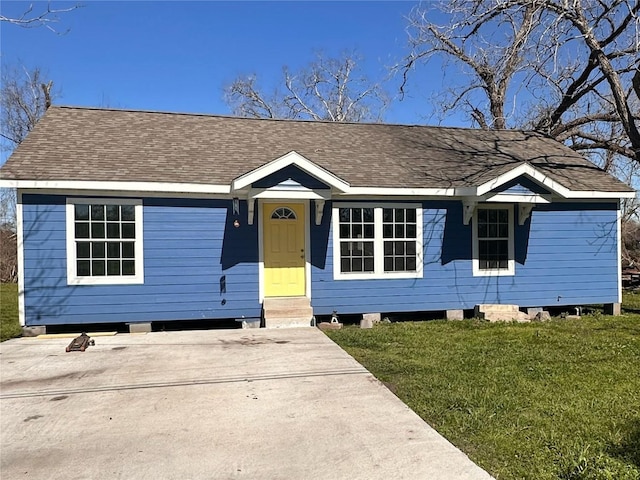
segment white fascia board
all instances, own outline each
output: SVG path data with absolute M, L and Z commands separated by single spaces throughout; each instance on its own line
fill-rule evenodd
M 638 192 L 611 192 L 589 191 L 571 191 L 566 198 L 571 199 L 611 199 L 632 198 L 636 198 Z
M 431 196 L 436 197 L 452 197 L 460 195 L 459 190 L 455 188 L 406 188 L 372 187 L 351 187 L 345 192 L 345 196 L 380 196 L 427 197 Z
M 546 204 L 551 203 L 550 195 L 526 194 L 509 194 L 501 193 L 486 198 L 484 201 L 489 202 L 512 203 L 521 203 L 542 204 Z
M 179 193 L 224 194 L 230 194 L 230 187 L 226 185 L 192 184 L 184 183 L 139 182 L 101 181 L 33 180 L 0 180 L 0 187 L 41 190 L 44 189 L 48 190 L 105 191 L 132 192 L 156 192 Z
M 272 174 L 290 165 L 294 165 L 331 187 L 341 191 L 346 191 L 349 187 L 349 183 L 343 180 L 294 151 L 292 151 L 284 155 L 245 174 L 233 180 L 231 186 L 233 191 L 241 190 L 255 182 Z
M 276 199 L 280 200 L 287 199 L 310 200 L 308 199 L 319 200 L 329 200 L 331 197 L 331 193 L 329 190 L 323 191 L 325 190 L 303 190 L 299 191 L 293 190 L 287 190 L 251 189 L 248 194 L 248 198 L 265 199 Z
M 514 179 L 524 175 L 527 176 L 548 188 L 554 193 L 566 198 L 571 194 L 571 191 L 550 178 L 529 164 L 522 164 L 517 167 L 477 187 L 476 195 L 482 196 Z

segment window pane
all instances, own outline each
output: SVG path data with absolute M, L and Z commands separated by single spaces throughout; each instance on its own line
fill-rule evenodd
M 496 224 L 489 224 L 488 227 L 488 237 L 493 238 L 497 237 L 498 235 L 498 229 Z
M 339 228 L 340 232 L 340 238 L 344 238 L 345 239 L 350 238 L 350 229 L 348 224 L 340 224 Z
M 89 219 L 89 205 L 83 204 L 76 204 L 75 207 L 75 220 L 84 220 L 88 221 Z
M 374 209 L 372 208 L 364 208 L 363 211 L 363 218 L 364 222 L 374 222 Z
M 416 268 L 417 262 L 415 257 L 408 257 L 406 260 L 406 270 L 409 271 L 415 271 L 418 269 Z
M 106 208 L 106 216 L 108 221 L 118 221 L 119 219 L 119 210 L 120 210 L 118 205 L 107 205 Z
M 405 236 L 404 225 L 402 224 L 396 224 L 395 227 L 395 238 L 404 238 Z
M 416 238 L 417 230 L 416 225 L 412 224 L 408 224 L 406 227 L 406 238 Z
M 375 256 L 374 255 L 374 243 L 372 242 L 363 242 L 363 250 L 364 256 L 371 257 Z
M 374 225 L 372 224 L 365 224 L 364 227 L 364 238 L 374 238 Z
M 488 229 L 486 223 L 479 223 L 478 226 L 478 237 L 481 238 L 485 238 L 487 237 Z
M 484 209 L 479 209 L 477 213 L 477 215 L 479 223 L 486 223 L 488 218 L 488 213 L 487 215 L 488 210 Z
M 500 209 L 502 210 L 498 210 L 498 221 L 501 223 L 508 223 L 508 210 L 504 209 Z
M 135 238 L 135 228 L 134 224 L 122 224 L 122 238 L 132 239 Z
M 135 207 L 132 205 L 122 205 L 121 208 L 121 220 L 124 221 L 134 221 L 135 219 Z
M 91 250 L 89 242 L 77 242 L 76 245 L 76 257 L 79 259 L 86 259 L 90 258 L 90 254 Z
M 340 208 L 339 211 L 339 221 L 342 222 L 349 222 L 350 220 L 350 209 L 346 208 Z
M 78 261 L 77 262 L 77 275 L 80 276 L 90 276 L 90 261 L 88 260 L 80 260 Z
M 107 263 L 107 275 L 120 275 L 120 261 L 118 260 L 108 260 Z
M 104 205 L 91 205 L 91 220 L 104 220 Z
M 393 257 L 385 257 L 384 260 L 384 271 L 388 272 L 393 271 Z
M 508 237 L 508 224 L 500 224 L 499 227 L 498 232 L 498 236 L 502 238 L 504 238 Z
M 353 223 L 358 222 L 362 222 L 362 209 L 358 208 L 354 208 L 351 213 L 352 217 L 352 220 L 351 220 Z
M 395 209 L 395 222 L 404 222 L 405 220 L 405 210 L 403 209 Z
M 350 264 L 350 260 L 347 258 L 342 258 L 341 261 L 341 272 L 346 273 L 351 272 Z
M 395 271 L 397 271 L 402 272 L 400 271 L 405 271 L 405 261 L 404 257 L 398 257 L 396 258 L 395 259 Z
M 385 256 L 392 255 L 393 253 L 393 242 L 389 241 L 386 241 L 385 240 L 383 250 L 384 248 L 384 254 Z
M 122 274 L 125 275 L 135 275 L 135 261 L 133 260 L 123 260 L 122 263 Z
M 95 276 L 104 276 L 106 272 L 105 264 L 105 260 L 93 260 L 92 263 L 92 275 Z
M 487 212 L 488 223 L 496 223 L 498 218 L 498 211 L 494 209 L 488 209 L 490 210 L 486 210 Z
M 120 258 L 120 243 L 118 242 L 108 242 L 107 245 L 107 257 L 110 258 Z
M 105 238 L 105 232 L 104 223 L 91 223 L 91 237 L 94 238 Z
M 134 258 L 134 243 L 132 242 L 123 242 L 122 245 L 122 258 Z
M 372 258 L 365 258 L 364 261 L 364 271 L 367 272 L 373 272 L 374 270 L 374 259 Z
M 352 271 L 359 272 L 363 271 L 363 263 L 361 258 L 353 258 L 352 261 Z
M 93 242 L 91 243 L 92 251 L 92 257 L 95 259 L 105 258 L 105 244 L 102 242 Z
M 384 224 L 383 227 L 383 238 L 393 238 L 393 225 L 391 224 Z
M 410 208 L 412 209 L 406 209 L 406 221 L 410 223 L 415 223 L 416 221 L 416 209 Z
M 397 255 L 404 255 L 404 242 L 400 241 L 396 241 L 394 247 L 396 256 Z
M 87 223 L 76 223 L 75 226 L 75 236 L 77 239 L 84 238 L 89 238 L 89 224 Z
M 107 238 L 120 238 L 120 225 L 117 223 L 107 223 Z
M 393 221 L 393 209 L 385 208 L 383 210 L 383 222 L 388 223 L 394 222 Z
M 414 242 L 406 242 L 406 251 L 407 255 L 416 255 L 416 243 Z
M 352 225 L 352 233 L 351 238 L 362 238 L 362 225 L 358 224 L 354 224 L 356 225 Z
M 340 251 L 342 257 L 350 255 L 350 242 L 341 242 L 340 245 Z

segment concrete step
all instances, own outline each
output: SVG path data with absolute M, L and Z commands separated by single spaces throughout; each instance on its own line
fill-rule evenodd
M 271 298 L 265 298 L 263 305 L 263 315 L 266 328 L 292 327 L 311 326 L 313 314 L 313 310 L 307 297 L 275 297 Z
M 497 304 L 481 304 L 475 306 L 475 316 L 477 317 L 491 322 L 506 321 L 529 322 L 530 318 L 528 314 L 524 312 L 519 312 L 519 305 Z

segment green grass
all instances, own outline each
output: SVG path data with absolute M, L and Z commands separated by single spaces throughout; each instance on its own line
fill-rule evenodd
M 17 284 L 13 283 L 11 284 L 0 284 L 0 341 L 4 341 L 21 335 L 21 330 L 18 319 L 18 295 Z
M 351 327 L 326 333 L 350 353 L 426 421 L 498 479 L 640 479 L 640 315 L 628 314 L 620 317 L 597 316 L 530 324 L 493 324 L 471 320 L 452 322 L 441 321 L 382 324 L 369 331 Z

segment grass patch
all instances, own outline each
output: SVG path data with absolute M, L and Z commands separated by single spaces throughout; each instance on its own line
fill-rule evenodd
M 18 293 L 17 284 L 13 283 L 8 284 L 0 284 L 0 341 L 4 341 L 21 335 L 21 330 L 18 318 Z
M 515 324 L 493 324 L 471 320 L 452 322 L 441 321 L 382 324 L 368 331 L 352 327 L 326 333 L 393 390 L 405 403 L 442 434 L 498 479 L 640 479 L 640 315 L 629 314 L 623 317 L 592 316 L 576 320 L 556 320 L 545 323 Z

